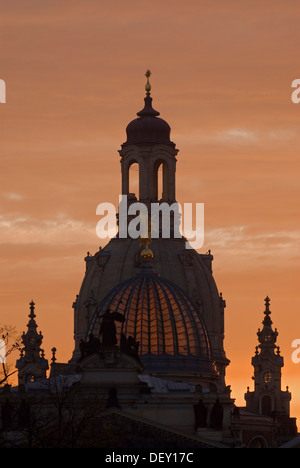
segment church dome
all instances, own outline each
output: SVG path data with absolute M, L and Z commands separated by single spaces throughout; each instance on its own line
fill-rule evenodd
M 207 332 L 200 313 L 195 305 L 179 286 L 155 273 L 149 263 L 145 260 L 142 264 L 140 273 L 122 282 L 113 288 L 103 299 L 99 305 L 93 319 L 88 333 L 98 336 L 101 324 L 101 318 L 106 311 L 116 312 L 124 316 L 124 322 L 115 322 L 119 344 L 122 335 L 127 338 L 132 337 L 139 345 L 139 355 L 147 371 L 167 371 L 172 369 L 199 372 L 212 372 L 210 345 Z
M 73 363 L 81 356 L 80 345 L 87 338 L 90 331 L 100 327 L 97 313 L 100 304 L 104 313 L 107 308 L 120 311 L 126 319 L 123 325 L 117 323 L 119 338 L 125 334 L 127 339 L 131 336 L 141 343 L 139 351 L 146 369 L 161 368 L 161 374 L 172 367 L 178 370 L 176 378 L 180 378 L 180 365 L 185 378 L 187 368 L 196 376 L 213 363 L 220 376 L 220 385 L 224 383 L 225 369 L 229 362 L 224 351 L 224 310 L 226 305 L 222 295 L 218 290 L 212 271 L 212 263 L 213 257 L 209 251 L 201 253 L 191 247 L 184 237 L 171 236 L 167 239 L 162 235 L 151 240 L 152 261 L 156 273 L 141 273 L 140 239 L 132 238 L 128 233 L 124 236 L 119 233 L 91 256 L 90 252 L 85 258 L 85 273 L 79 292 L 73 305 L 74 311 L 74 335 L 75 345 L 72 358 Z M 119 151 L 121 167 L 122 196 L 127 196 L 130 205 L 134 198 L 149 207 L 153 201 L 161 200 L 171 206 L 176 200 L 176 158 L 178 151 L 170 140 L 170 127 L 166 122 L 158 118 L 159 114 L 152 106 L 151 89 L 149 81 L 150 72 L 147 71 L 145 106 L 138 114 L 138 118 L 132 121 L 127 128 L 127 141 Z M 131 193 L 131 165 L 136 162 L 140 168 L 136 194 Z M 116 221 L 120 228 L 121 202 Z M 212 370 L 210 374 L 214 378 L 216 370 Z M 149 304 L 149 314 L 146 305 L 146 298 Z M 128 216 L 126 229 L 131 220 Z M 162 168 L 162 179 L 158 168 Z

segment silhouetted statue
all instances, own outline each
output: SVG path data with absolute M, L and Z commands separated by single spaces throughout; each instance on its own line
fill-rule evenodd
M 88 355 L 90 354 L 97 353 L 100 351 L 100 342 L 98 338 L 97 338 L 91 333 L 89 336 L 89 340 L 85 342 L 82 339 L 80 342 L 80 346 L 79 344 L 81 354 L 81 358 L 83 358 Z
M 123 315 L 117 312 L 111 312 L 108 309 L 102 316 L 102 322 L 100 328 L 99 335 L 102 335 L 102 347 L 109 347 L 117 345 L 117 333 L 114 321 L 124 322 L 125 319 Z M 82 359 L 88 355 L 100 352 L 101 348 L 100 340 L 91 333 L 89 337 L 88 341 L 80 340 L 79 347 L 81 355 L 80 359 Z
M 217 399 L 212 409 L 210 417 L 210 426 L 214 429 L 218 430 L 222 428 L 223 418 L 223 409 L 218 399 Z
M 102 346 L 107 347 L 115 346 L 117 343 L 117 333 L 114 321 L 124 322 L 125 319 L 123 315 L 117 312 L 111 312 L 108 310 L 102 315 L 102 321 L 100 329 L 100 335 L 102 335 Z
M 139 346 L 139 342 L 138 342 L 131 336 L 130 335 L 127 339 L 124 334 L 121 334 L 121 339 L 120 346 L 122 350 L 130 354 L 138 355 Z
M 100 351 L 100 342 L 98 338 L 97 338 L 91 333 L 89 336 L 88 346 L 89 348 L 89 352 L 92 353 L 96 353 Z
M 195 429 L 199 428 L 200 427 L 206 427 L 207 423 L 207 409 L 203 403 L 203 401 L 199 399 L 199 403 L 195 405 L 194 404 L 195 423 Z

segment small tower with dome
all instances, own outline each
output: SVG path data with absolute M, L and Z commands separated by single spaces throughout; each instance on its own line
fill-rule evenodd
M 27 325 L 27 333 L 23 332 L 21 339 L 24 346 L 21 350 L 21 354 L 16 363 L 16 367 L 18 370 L 18 382 L 19 386 L 24 385 L 29 382 L 46 378 L 46 373 L 49 367 L 48 362 L 44 356 L 44 351 L 41 347 L 43 339 L 43 336 L 41 332 L 37 333 L 37 324 L 35 318 L 35 304 L 32 300 L 30 303 L 30 308 L 29 321 Z
M 273 330 L 272 325 L 270 305 L 270 298 L 266 296 L 265 303 L 264 318 L 262 322 L 263 326 L 261 330 L 259 327 L 257 334 L 259 343 L 256 347 L 255 354 L 252 358 L 252 364 L 254 368 L 254 391 L 248 390 L 245 395 L 246 405 L 246 409 L 253 413 L 270 416 L 279 423 L 280 431 L 283 433 L 293 434 L 296 430 L 295 419 L 290 417 L 290 409 L 291 393 L 287 390 L 281 390 L 281 383 L 282 369 L 284 365 L 284 360 L 280 353 L 280 347 L 276 344 L 278 335 L 277 328 Z

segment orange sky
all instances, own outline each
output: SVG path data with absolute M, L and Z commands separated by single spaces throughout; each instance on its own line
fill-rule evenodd
M 0 269 L 1 323 L 16 325 L 20 331 L 26 330 L 30 299 L 35 300 L 38 326 L 43 333 L 46 356 L 50 360 L 52 346 L 56 346 L 58 361 L 69 360 L 73 347 L 73 302 L 83 279 L 85 253 L 98 250 L 96 206 L 105 201 L 116 203 L 120 192 L 120 166 L 118 150 L 125 139 L 125 127 L 143 106 L 145 71 L 150 67 L 153 104 L 172 128 L 172 139 L 179 149 L 177 168 L 177 201 L 205 203 L 205 243 L 202 251 L 213 250 L 215 279 L 227 302 L 225 321 L 227 355 L 231 362 L 226 377 L 238 404 L 244 404 L 243 395 L 248 385 L 253 386 L 251 360 L 257 341 L 256 332 L 263 318 L 264 298 L 270 295 L 273 324 L 279 331 L 278 343 L 285 360 L 283 372 L 283 390 L 288 384 L 292 395 L 291 414 L 300 418 L 300 364 L 291 362 L 292 340 L 300 338 L 299 245 L 300 222 L 299 142 L 300 105 L 291 102 L 291 82 L 300 76 L 299 44 L 300 40 L 300 8 L 298 0 L 266 1 L 150 1 L 48 0 L 41 2 L 37 0 L 0 0 L 0 78 L 6 81 L 8 102 L 0 105 L 1 166 L 0 171 Z

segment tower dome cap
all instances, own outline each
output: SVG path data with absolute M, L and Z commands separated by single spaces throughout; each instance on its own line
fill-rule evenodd
M 169 125 L 164 119 L 157 117 L 161 114 L 152 107 L 152 98 L 150 94 L 151 86 L 149 80 L 151 73 L 148 69 L 145 75 L 147 78 L 147 82 L 145 86 L 146 94 L 144 100 L 145 104 L 143 109 L 137 113 L 138 118 L 131 121 L 126 127 L 127 141 L 123 144 L 154 144 L 165 143 L 170 144 L 170 132 L 171 130 Z

